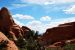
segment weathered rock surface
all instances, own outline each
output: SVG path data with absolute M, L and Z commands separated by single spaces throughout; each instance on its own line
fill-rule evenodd
M 24 35 L 29 31 L 31 30 L 27 27 L 26 26 L 22 26 L 22 28 L 14 22 L 14 21 L 11 15 L 10 14 L 10 13 L 7 8 L 3 7 L 0 11 L 0 31 L 2 31 L 5 35 L 9 35 L 7 34 L 11 35 L 13 35 L 9 32 L 12 31 L 14 35 L 18 38 L 19 36 L 23 36 Z
M 13 38 L 13 40 L 17 40 L 17 38 L 20 38 L 21 37 L 23 38 L 23 37 L 26 37 L 24 35 L 27 34 L 28 31 L 30 31 L 30 29 L 24 26 L 23 27 L 21 27 L 15 23 L 11 15 L 10 15 L 10 13 L 7 8 L 6 8 L 5 7 L 1 8 L 1 10 L 0 10 L 0 32 L 4 32 L 0 34 L 0 40 L 2 41 L 2 40 L 7 40 L 9 42 L 8 45 L 7 45 L 8 47 L 7 48 L 8 48 L 8 50 L 18 50 L 18 49 L 15 49 L 16 48 L 16 45 L 13 43 L 13 41 L 11 41 L 8 39 L 9 37 L 12 37 Z M 3 38 L 1 38 L 3 36 Z M 6 36 L 8 36 L 6 37 Z M 10 38 L 10 39 L 12 39 Z M 7 38 L 8 37 L 8 38 Z M 15 47 L 15 48 L 14 47 Z M 12 49 L 13 48 L 13 49 Z
M 14 24 L 15 24 L 13 19 L 10 14 L 7 8 L 3 7 L 0 11 L 0 31 L 5 32 L 3 33 L 7 33 L 10 29 L 10 27 Z
M 11 28 L 10 26 L 10 31 L 12 31 L 17 38 L 20 36 L 22 36 L 23 32 L 23 31 L 19 25 L 15 24 L 14 26 L 13 24 Z
M 0 33 L 0 44 L 3 44 L 4 46 L 2 47 L 6 50 L 18 50 L 18 49 L 14 42 L 10 40 L 1 32 Z M 3 45 L 0 45 L 0 47 L 1 46 Z
M 45 33 L 44 34 L 41 39 L 41 43 L 44 45 L 53 43 L 61 41 L 75 38 L 75 22 L 71 22 L 71 23 L 62 24 L 57 27 L 51 28 L 52 29 L 47 29 Z
M 22 34 L 25 39 L 29 34 L 31 31 L 28 27 L 24 26 L 22 26 L 23 34 Z

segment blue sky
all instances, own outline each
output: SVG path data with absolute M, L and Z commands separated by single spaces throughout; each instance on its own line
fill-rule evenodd
M 75 0 L 0 0 L 0 8 L 5 7 L 7 7 L 9 10 L 12 16 L 16 23 L 20 25 L 21 27 L 23 25 L 28 27 L 31 28 L 31 29 L 36 31 L 36 30 L 40 32 L 41 33 L 45 32 L 46 29 L 58 26 L 60 24 L 71 22 L 75 21 Z

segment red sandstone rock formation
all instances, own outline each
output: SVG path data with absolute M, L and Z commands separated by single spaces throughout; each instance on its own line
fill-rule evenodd
M 15 35 L 18 39 L 19 36 L 23 37 L 21 36 L 25 35 L 25 32 L 26 34 L 29 30 L 30 32 L 30 29 L 24 26 L 22 28 L 14 22 L 14 21 L 11 15 L 10 14 L 10 13 L 7 8 L 3 7 L 0 11 L 0 32 L 1 30 L 4 34 L 5 32 L 5 35 L 9 35 L 7 34 L 12 35 L 12 33 L 9 32 L 12 31 L 13 33 L 13 35 Z
M 18 50 L 18 48 L 16 46 L 14 42 L 8 39 L 2 32 L 0 32 L 0 44 L 5 43 L 3 47 L 4 47 L 4 50 Z M 7 42 L 6 44 L 5 42 Z M 5 46 L 5 47 L 4 47 Z
M 5 33 L 9 31 L 10 27 L 14 24 L 15 24 L 14 21 L 11 16 L 7 8 L 3 7 L 0 11 L 0 31 L 1 31 Z
M 75 44 L 75 39 L 70 39 L 72 40 L 66 40 L 65 43 L 68 44 Z
M 22 34 L 25 39 L 27 35 L 29 35 L 31 30 L 27 27 L 26 26 L 22 26 L 23 34 Z
M 12 31 L 15 35 L 17 37 L 22 36 L 23 32 L 23 31 L 19 25 L 15 24 L 14 26 L 13 24 L 11 28 L 10 26 L 10 31 Z
M 13 40 L 17 40 L 17 38 L 19 38 L 22 37 L 22 39 L 25 34 L 27 34 L 28 31 L 30 31 L 30 29 L 26 27 L 24 27 L 24 26 L 21 28 L 20 26 L 15 23 L 11 15 L 10 15 L 10 13 L 7 8 L 4 7 L 0 10 L 0 31 L 3 32 L 7 37 L 10 37 L 10 36 L 13 37 Z M 13 47 L 17 47 L 11 43 L 14 43 L 12 41 L 8 40 L 9 42 L 8 46 L 12 47 L 13 49 L 12 49 L 8 47 L 8 50 L 17 50 L 13 48 Z M 0 40 L 4 40 L 0 37 Z M 2 36 L 4 36 L 3 34 Z M 5 39 L 6 37 L 4 38 Z M 7 38 L 8 39 L 8 38 Z
M 45 33 L 44 34 L 41 39 L 41 43 L 44 45 L 52 43 L 61 41 L 75 38 L 75 22 L 71 22 L 71 23 L 62 24 L 57 27 L 51 28 L 52 29 L 47 29 Z

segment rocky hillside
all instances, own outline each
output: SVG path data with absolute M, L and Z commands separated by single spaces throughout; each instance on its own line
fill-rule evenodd
M 14 41 L 15 41 L 20 38 L 24 38 L 26 36 L 27 32 L 32 31 L 30 29 L 25 26 L 19 27 L 21 26 L 17 25 L 10 14 L 10 13 L 7 8 L 3 7 L 2 9 L 1 7 L 0 14 L 0 43 L 1 45 L 3 41 L 6 42 L 7 40 L 8 44 L 5 45 L 8 46 L 8 47 L 4 47 L 8 49 L 7 50 L 18 50 L 18 49 L 15 44 Z M 8 40 L 8 38 L 9 38 L 9 39 Z M 10 46 L 11 47 L 9 47 L 9 46 Z M 11 48 L 12 49 L 10 49 L 10 48 Z M 17 49 L 15 49 L 15 48 L 16 48 Z
M 22 50 L 23 47 L 25 49 L 23 50 L 27 49 L 25 50 L 44 50 L 45 45 L 46 46 L 53 47 L 59 46 L 63 46 L 68 43 L 75 43 L 75 22 L 65 23 L 66 24 L 61 24 L 57 27 L 47 29 L 45 33 L 42 35 L 38 35 L 38 31 L 35 32 L 28 28 L 29 27 L 23 26 L 21 27 L 15 23 L 15 22 L 10 14 L 10 13 L 7 8 L 3 7 L 2 9 L 1 7 L 0 14 L 0 49 L 7 50 L 20 50 L 17 48 L 21 48 L 21 50 Z
M 47 45 L 52 44 L 56 42 L 63 42 L 64 41 L 65 42 L 67 40 L 74 39 L 75 37 L 75 22 L 71 22 L 69 23 L 61 24 L 57 27 L 51 28 L 46 30 L 46 31 L 40 39 L 41 39 L 40 42 L 42 45 Z

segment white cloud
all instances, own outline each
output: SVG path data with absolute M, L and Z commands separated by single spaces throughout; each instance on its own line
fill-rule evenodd
M 22 2 L 26 2 L 36 4 L 50 4 L 54 3 L 50 0 L 21 0 Z
M 45 32 L 46 27 L 45 29 L 46 26 L 44 25 L 45 24 L 40 21 L 35 20 L 33 21 L 32 21 L 28 23 L 27 23 L 26 27 L 27 26 L 33 30 L 38 31 L 41 33 Z
M 75 2 L 75 0 L 53 0 L 57 3 L 70 3 Z
M 40 20 L 43 21 L 51 21 L 51 17 L 47 16 L 43 16 L 45 17 L 41 17 Z
M 71 7 L 63 11 L 66 12 L 64 13 L 75 14 L 75 5 L 72 5 Z
M 28 15 L 18 14 L 13 15 L 14 18 L 25 19 L 29 20 L 33 20 L 34 18 L 32 16 Z
M 16 8 L 28 6 L 27 4 L 12 4 L 12 6 L 14 6 Z
M 19 22 L 16 18 L 14 20 L 18 25 L 23 26 L 26 26 L 33 30 L 38 31 L 41 33 L 43 33 L 47 30 L 46 29 L 55 27 L 59 25 L 60 24 L 62 24 L 70 22 L 74 22 L 75 21 L 75 17 L 71 17 L 67 18 L 63 19 L 65 18 L 61 19 L 59 19 L 52 21 L 51 22 L 51 17 L 47 16 L 43 16 L 45 17 L 40 18 L 39 22 L 38 20 L 33 20 L 27 23 L 25 23 L 25 25 L 24 24 L 24 22 L 23 24 L 20 20 Z M 47 21 L 47 23 L 42 22 L 41 19 L 44 21 Z M 19 14 L 19 18 L 20 17 L 23 17 L 21 16 Z M 13 17 L 18 17 L 18 15 L 16 16 Z M 28 18 L 27 17 L 27 19 L 28 19 Z M 48 19 L 49 19 L 49 20 L 48 21 Z
M 22 3 L 14 3 L 10 4 L 12 6 L 8 7 L 10 10 L 11 10 L 24 7 L 29 6 L 28 4 Z
M 75 22 L 75 17 L 69 17 L 71 18 L 67 18 L 63 19 L 65 18 L 61 19 L 58 19 L 49 23 L 46 24 L 40 21 L 34 20 L 30 22 L 27 23 L 26 26 L 33 30 L 38 31 L 41 33 L 43 33 L 47 30 L 45 29 L 56 27 L 60 24 L 62 24 L 70 22 Z M 21 26 L 24 26 L 24 24 L 19 21 L 15 19 L 14 19 L 17 24 Z
M 41 33 L 43 33 L 47 30 L 45 29 L 56 27 L 60 24 L 62 24 L 70 22 L 75 22 L 75 17 L 69 17 L 71 18 L 67 18 L 63 19 L 65 18 L 62 19 L 58 19 L 49 23 L 46 24 L 40 21 L 35 20 L 27 23 L 26 26 L 27 26 L 33 30 L 35 30 L 36 32 L 36 30 L 40 32 Z
M 59 26 L 57 25 L 67 23 L 71 22 L 75 22 L 75 17 L 71 17 L 67 18 L 63 19 L 65 18 L 62 19 L 58 19 L 50 23 L 52 29 L 53 26 L 54 27 Z
M 24 24 L 16 19 L 14 19 L 15 23 L 19 25 L 20 26 L 24 26 Z
M 22 0 L 20 1 L 30 3 L 37 4 L 41 4 L 45 5 L 52 4 L 58 4 L 61 3 L 59 4 L 64 3 L 70 3 L 75 2 L 75 0 Z

